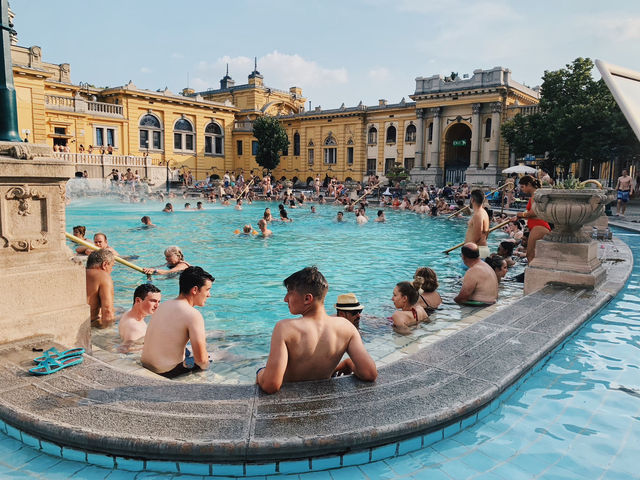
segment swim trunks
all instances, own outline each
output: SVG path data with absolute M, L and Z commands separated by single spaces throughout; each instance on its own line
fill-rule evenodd
M 490 302 L 485 302 L 473 300 L 468 300 L 462 303 L 465 305 L 470 306 L 480 306 L 484 307 L 489 306 L 494 304 L 496 302 L 488 303 Z
M 630 191 L 628 190 L 618 190 L 617 193 L 617 200 L 621 200 L 623 203 L 627 203 L 629 201 L 630 195 Z
M 479 258 L 484 259 L 490 256 L 490 250 L 488 246 L 478 246 L 479 256 Z
M 201 368 L 197 365 L 194 364 L 194 366 L 190 368 L 184 366 L 183 362 L 181 362 L 172 369 L 166 372 L 160 373 L 158 374 L 166 378 L 172 379 L 180 375 L 193 372 L 201 371 Z

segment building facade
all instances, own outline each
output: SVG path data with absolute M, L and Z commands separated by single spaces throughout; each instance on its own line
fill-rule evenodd
M 197 92 L 186 88 L 179 94 L 166 90 L 151 91 L 138 88 L 132 82 L 116 88 L 99 88 L 85 84 L 72 84 L 69 64 L 43 63 L 41 48 L 34 46 L 29 48 L 12 45 L 13 70 L 18 102 L 19 129 L 26 141 L 49 144 L 74 154 L 116 155 L 120 157 L 143 157 L 152 164 L 192 170 L 197 180 L 229 171 L 262 171 L 255 161 L 257 142 L 252 133 L 252 121 L 263 115 L 277 116 L 287 133 L 290 144 L 273 173 L 276 177 L 308 182 L 316 177 L 335 176 L 342 180 L 361 181 L 371 174 L 382 176 L 397 163 L 411 172 L 412 181 L 438 185 L 465 182 L 493 185 L 500 179 L 500 171 L 510 165 L 509 148 L 500 135 L 500 125 L 517 113 L 538 104 L 538 92 L 512 80 L 510 70 L 501 67 L 474 71 L 472 78 L 419 77 L 410 100 L 392 104 L 383 99 L 376 105 L 307 110 L 301 87 L 292 87 L 287 91 L 265 86 L 263 77 L 255 67 L 244 84 L 236 85 L 228 72 L 220 81 L 220 88 Z

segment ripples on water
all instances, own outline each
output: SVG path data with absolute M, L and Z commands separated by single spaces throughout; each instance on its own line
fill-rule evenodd
M 459 287 L 459 279 L 464 273 L 459 250 L 448 256 L 440 252 L 464 239 L 466 221 L 416 215 L 411 212 L 387 211 L 387 223 L 374 223 L 377 208 L 369 208 L 370 223 L 357 226 L 354 213 L 345 213 L 345 223 L 334 222 L 338 207 L 330 205 L 316 205 L 317 213 L 313 215 L 308 207 L 287 210 L 294 223 L 273 222 L 269 225 L 274 235 L 269 238 L 234 235 L 234 231 L 249 222 L 256 228 L 265 208 L 270 207 L 274 216 L 278 215 L 277 203 L 256 202 L 240 211 L 217 204 L 205 204 L 205 211 L 181 211 L 186 200 L 173 200 L 175 214 L 161 213 L 164 203 L 127 204 L 103 199 L 78 199 L 66 207 L 68 232 L 75 225 L 86 225 L 88 239 L 97 231 L 107 233 L 110 244 L 122 255 L 139 255 L 135 263 L 141 266 L 160 266 L 164 260 L 163 249 L 170 245 L 180 245 L 189 264 L 201 266 L 217 278 L 206 306 L 202 309 L 214 362 L 210 374 L 217 380 L 232 373 L 252 380 L 256 368 L 264 363 L 269 350 L 270 334 L 275 322 L 290 315 L 283 300 L 285 292 L 282 282 L 288 275 L 308 265 L 317 265 L 331 285 L 325 302 L 329 313 L 333 313 L 337 294 L 354 291 L 365 308 L 361 324 L 363 338 L 378 359 L 407 344 L 407 340 L 392 332 L 388 320 L 394 310 L 391 300 L 392 290 L 398 281 L 411 280 L 417 266 L 430 266 L 437 272 L 445 305 L 436 315 L 436 324 L 419 327 L 415 335 L 426 334 L 461 319 L 460 308 L 451 301 Z M 134 287 L 146 280 L 138 273 L 117 263 L 113 271 L 117 308 L 130 309 Z M 162 291 L 165 300 L 178 294 L 177 278 L 155 277 L 153 281 Z M 503 298 L 521 294 L 522 285 L 506 281 L 501 292 Z M 148 214 L 157 228 L 143 229 L 139 219 Z M 493 250 L 505 234 L 495 231 L 489 239 Z M 107 331 L 108 340 L 116 350 L 117 334 Z

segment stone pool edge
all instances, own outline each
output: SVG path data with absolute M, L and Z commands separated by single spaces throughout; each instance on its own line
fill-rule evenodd
M 190 464 L 220 475 L 224 470 L 210 465 L 227 464 L 237 474 L 246 475 L 290 472 L 296 463 L 301 472 L 357 464 L 406 453 L 448 436 L 473 423 L 490 411 L 492 404 L 534 370 L 536 365 L 609 301 L 624 285 L 630 273 L 633 260 L 627 245 L 617 239 L 615 245 L 627 262 L 616 262 L 608 268 L 606 284 L 591 292 L 552 286 L 528 296 L 453 335 L 426 347 L 407 359 L 381 369 L 381 381 L 371 386 L 351 379 L 340 379 L 327 382 L 308 382 L 286 388 L 276 396 L 266 396 L 250 386 L 239 390 L 251 394 L 250 426 L 243 441 L 167 441 L 160 437 L 130 438 L 43 420 L 32 412 L 0 402 L 0 416 L 7 424 L 6 430 L 10 437 L 17 426 L 19 439 L 29 445 L 37 443 L 43 451 L 65 457 L 65 452 L 90 451 L 85 461 L 99 465 L 121 468 L 128 460 L 141 469 L 156 470 L 165 462 L 166 471 L 181 471 L 176 462 L 203 462 Z M 277 433 L 279 429 L 255 428 L 259 419 L 287 421 L 307 417 L 299 407 L 314 401 L 316 411 L 332 412 L 332 402 L 364 399 L 368 409 L 383 417 L 386 413 L 384 402 L 366 399 L 377 387 L 382 392 L 403 388 L 418 400 L 428 398 L 430 385 L 419 386 L 413 390 L 406 384 L 424 379 L 425 371 L 438 381 L 445 390 L 449 382 L 476 383 L 479 388 L 463 402 L 454 402 L 431 414 L 371 426 L 365 424 L 347 431 L 331 433 L 312 433 L 313 422 L 302 421 L 299 435 L 265 435 L 270 429 Z M 533 346 L 517 344 L 506 353 L 518 352 L 523 358 L 515 367 L 500 376 L 482 383 L 479 374 L 468 374 L 481 365 L 473 361 L 471 353 L 494 352 L 495 345 L 519 339 L 523 332 L 541 341 Z M 540 335 L 547 324 L 518 326 L 527 317 L 521 313 L 542 305 L 544 301 L 558 308 L 549 311 L 547 317 L 564 312 L 577 313 L 551 339 Z M 394 397 L 390 396 L 387 409 L 394 408 Z M 483 334 L 486 340 L 478 342 L 473 338 Z M 391 377 L 407 375 L 396 382 Z M 529 350 L 518 350 L 519 346 L 527 346 Z

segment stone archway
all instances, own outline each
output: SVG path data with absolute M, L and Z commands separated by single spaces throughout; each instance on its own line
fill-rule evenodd
M 470 164 L 471 140 L 471 130 L 467 124 L 463 123 L 454 123 L 445 131 L 444 146 L 444 184 L 451 183 L 455 184 L 464 182 L 466 178 L 466 171 Z

